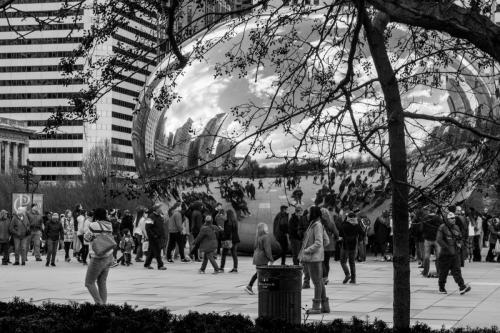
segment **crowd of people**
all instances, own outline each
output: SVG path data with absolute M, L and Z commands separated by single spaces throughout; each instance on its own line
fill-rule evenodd
M 0 211 L 0 248 L 3 266 L 10 263 L 10 248 L 14 249 L 14 265 L 26 265 L 28 251 L 32 250 L 36 261 L 42 261 L 42 255 L 46 256 L 46 266 L 56 266 L 56 252 L 63 249 L 65 261 L 75 260 L 88 267 L 85 283 L 96 303 L 106 303 L 106 278 L 110 268 L 120 265 L 128 266 L 139 263 L 152 270 L 154 259 L 158 270 L 167 270 L 164 261 L 200 262 L 199 273 L 204 274 L 210 261 L 214 274 L 225 272 L 227 257 L 231 256 L 233 265 L 230 273 L 238 273 L 238 245 L 240 241 L 238 222 L 250 214 L 245 198 L 255 200 L 256 188 L 249 180 L 245 185 L 237 182 L 219 182 L 223 204 L 214 197 L 208 187 L 206 192 L 177 192 L 175 203 L 166 212 L 160 204 L 147 208 L 139 208 L 135 211 L 123 210 L 85 209 L 80 205 L 62 213 L 46 212 L 42 215 L 37 206 L 21 208 L 11 216 L 4 210 Z M 364 262 L 368 251 L 386 261 L 391 261 L 392 243 L 392 220 L 390 210 L 384 210 L 373 222 L 358 209 L 383 198 L 388 186 L 373 188 L 361 174 L 352 178 L 347 174 L 342 177 L 338 193 L 329 188 L 323 180 L 312 205 L 306 208 L 302 203 L 302 191 L 299 178 L 275 179 L 274 186 L 285 186 L 292 191 L 293 205 L 282 205 L 273 222 L 271 232 L 266 223 L 258 223 L 255 239 L 253 261 L 256 266 L 266 265 L 278 260 L 281 265 L 286 265 L 289 253 L 293 265 L 302 265 L 304 269 L 303 289 L 311 288 L 311 280 L 315 289 L 311 313 L 330 312 L 324 285 L 329 284 L 331 259 L 339 261 L 344 274 L 343 283 L 357 284 L 356 262 Z M 417 209 L 410 214 L 410 246 L 412 258 L 417 261 L 424 277 L 438 277 L 439 292 L 445 293 L 446 278 L 450 272 L 463 294 L 471 290 L 460 274 L 467 261 L 481 261 L 481 248 L 488 246 L 487 262 L 500 261 L 498 242 L 500 234 L 500 219 L 483 212 L 452 206 L 438 210 L 429 205 Z M 253 295 L 254 274 L 244 290 Z M 436 256 L 436 273 L 431 272 L 431 254 Z M 258 190 L 264 189 L 263 182 L 259 181 Z

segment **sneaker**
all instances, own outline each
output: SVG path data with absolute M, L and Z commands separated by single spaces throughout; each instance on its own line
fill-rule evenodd
M 163 266 L 159 267 L 158 266 L 158 270 L 167 270 L 167 268 Z
M 201 269 L 199 269 L 198 273 L 201 274 L 205 274 L 205 271 Z
M 255 294 L 253 290 L 252 291 L 252 287 L 247 285 L 244 289 L 245 289 L 245 290 L 249 295 L 253 295 Z
M 351 279 L 351 276 L 349 275 L 347 275 L 344 279 L 342 283 L 345 284 Z
M 139 258 L 140 259 L 135 259 L 136 262 L 145 262 L 143 260 Z
M 53 263 L 49 264 L 53 267 L 56 267 L 55 263 Z
M 174 263 L 174 260 L 170 259 L 168 259 L 167 262 L 172 263 Z
M 143 266 L 146 268 L 151 270 L 154 269 L 153 267 L 149 266 Z
M 181 262 L 186 263 L 192 262 L 188 259 L 186 258 L 185 258 L 181 260 Z
M 439 294 L 447 294 L 447 292 L 445 288 L 444 287 L 440 287 L 439 290 Z
M 239 271 L 235 268 L 234 268 L 228 273 L 236 273 Z
M 14 262 L 13 266 L 14 264 L 14 266 L 19 265 L 19 262 Z
M 26 265 L 25 262 L 21 262 L 23 263 L 20 265 L 25 266 Z
M 460 294 L 462 295 L 470 291 L 471 289 L 472 288 L 468 285 L 463 285 L 465 286 L 460 287 Z
M 118 262 L 117 263 L 116 261 L 112 263 L 110 267 L 113 268 L 118 266 L 119 265 Z
M 195 259 L 195 262 L 202 262 L 202 260 L 200 259 Z
M 40 258 L 36 258 L 36 261 L 44 261 Z

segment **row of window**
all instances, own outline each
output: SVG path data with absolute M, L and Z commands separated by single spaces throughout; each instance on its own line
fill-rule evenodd
M 133 154 L 131 153 L 127 153 L 113 150 L 112 153 L 112 157 L 122 158 L 127 159 L 133 159 Z
M 14 4 L 24 4 L 41 3 L 61 3 L 61 1 L 59 0 L 14 0 L 13 3 Z M 77 0 L 72 0 L 75 1 Z M 70 2 L 72 1 L 67 1 Z
M 116 125 L 112 125 L 112 130 L 115 131 L 121 132 L 129 134 L 131 133 L 131 129 L 126 127 Z
M 68 106 L 60 106 L 56 107 L 0 107 L 0 114 L 3 113 L 52 113 L 59 112 L 63 113 L 68 112 L 72 112 L 74 111 L 74 107 Z
M 114 53 L 122 55 L 128 57 L 128 58 L 137 60 L 150 65 L 155 66 L 157 65 L 157 61 L 148 58 L 142 55 L 133 52 L 129 50 L 126 50 L 115 46 L 114 45 L 112 49 Z
M 132 146 L 132 142 L 128 140 L 125 140 L 116 138 L 112 138 L 111 143 L 114 144 L 122 145 L 127 146 Z
M 48 52 L 29 52 L 7 53 L 0 53 L 0 59 L 15 59 L 36 58 L 57 58 L 70 57 L 74 54 L 73 53 L 72 51 L 52 51 Z
M 59 72 L 63 71 L 63 67 L 60 65 L 40 65 L 38 66 L 12 66 L 0 67 L 0 73 L 5 72 L 44 72 L 55 71 Z M 83 69 L 83 65 L 74 65 L 74 70 L 78 71 Z
M 112 86 L 112 91 L 131 96 L 135 98 L 137 98 L 139 95 L 139 93 L 135 91 L 130 90 L 122 87 L 114 86 L 113 88 Z
M 144 38 L 147 39 L 156 43 L 157 42 L 157 38 L 154 36 L 146 32 L 142 31 L 130 26 L 125 23 L 126 24 L 121 24 L 119 27 L 124 30 L 132 33 L 136 35 Z
M 145 51 L 149 53 L 150 52 L 154 53 L 155 52 L 155 48 L 151 46 L 149 46 L 143 42 L 139 42 L 120 35 L 118 34 L 113 34 L 113 38 L 119 41 L 135 47 Z
M 112 164 L 112 169 L 120 171 L 135 172 L 136 172 L 136 168 L 133 166 L 120 165 L 116 164 Z
M 83 9 L 75 10 L 68 10 L 60 9 L 62 10 L 42 11 L 31 11 L 27 12 L 21 11 L 12 11 L 6 12 L 4 11 L 0 12 L 0 18 L 18 18 L 41 17 L 73 17 L 76 15 L 80 16 L 83 15 L 84 11 Z
M 76 93 L 53 92 L 48 92 L 44 93 L 12 93 L 0 94 L 0 100 L 7 100 L 24 99 L 22 100 L 29 99 L 68 99 L 74 97 Z
M 112 113 L 112 117 L 115 118 L 124 120 L 128 121 L 132 121 L 133 120 L 133 116 L 113 111 Z
M 135 79 L 131 77 L 130 77 L 117 73 L 116 76 L 117 79 L 121 81 L 133 84 L 141 87 L 143 86 L 145 82 L 140 80 Z
M 63 126 L 81 126 L 83 125 L 83 121 L 81 120 L 64 120 L 58 125 Z M 46 126 L 47 124 L 47 120 L 30 120 L 26 123 L 29 127 L 42 126 Z
M 135 104 L 128 102 L 113 98 L 112 99 L 112 104 L 120 106 L 134 110 L 133 109 L 135 108 Z
M 42 31 L 51 30 L 80 30 L 84 28 L 83 23 L 66 23 L 62 24 L 56 24 L 38 25 L 40 24 L 34 25 L 14 25 L 0 26 L 0 32 L 17 31 L 37 31 L 44 30 Z
M 42 181 L 77 181 L 82 180 L 82 175 L 40 175 L 41 182 Z
M 135 13 L 127 14 L 121 9 L 118 8 L 114 11 L 118 14 L 122 15 L 122 16 L 127 18 L 130 20 L 134 21 L 152 29 L 155 30 L 157 29 L 157 26 L 154 24 L 142 18 L 137 16 Z
M 84 79 L 75 78 L 73 79 L 43 79 L 21 80 L 0 80 L 0 86 L 36 86 L 41 85 L 39 86 L 50 85 L 59 85 L 57 86 L 84 84 Z
M 80 161 L 32 161 L 30 162 L 33 167 L 80 167 L 82 166 L 82 162 Z
M 29 153 L 32 154 L 52 154 L 67 153 L 78 154 L 83 153 L 83 148 L 81 147 L 38 147 L 34 148 L 29 148 Z
M 29 45 L 52 44 L 78 44 L 83 42 L 83 38 L 79 37 L 54 37 L 50 38 L 45 38 L 23 39 L 0 39 L 0 45 L 7 45 L 11 46 L 16 45 Z
M 43 133 L 39 133 L 41 134 L 35 134 L 30 137 L 30 139 L 35 140 L 82 140 L 83 138 L 83 134 L 75 133 L 53 133 L 49 134 Z
M 135 73 L 144 74 L 142 75 L 148 76 L 152 73 L 146 69 L 149 66 L 139 67 L 135 66 L 128 63 L 127 62 L 117 61 L 116 63 L 117 65 L 125 70 Z

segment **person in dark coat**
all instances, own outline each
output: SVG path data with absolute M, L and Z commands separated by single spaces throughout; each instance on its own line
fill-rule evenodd
M 286 261 L 286 255 L 288 251 L 288 245 L 289 223 L 289 218 L 287 210 L 289 208 L 283 204 L 280 208 L 280 212 L 275 217 L 273 225 L 273 233 L 281 248 L 281 255 L 280 253 L 281 261 L 281 265 L 285 265 Z
M 163 247 L 166 240 L 165 235 L 164 224 L 164 220 L 161 214 L 160 206 L 155 204 L 148 212 L 148 222 L 146 222 L 146 227 L 145 227 L 149 243 L 149 247 L 147 256 L 145 261 L 144 266 L 149 269 L 154 269 L 149 265 L 151 265 L 152 259 L 155 258 L 157 262 L 158 268 L 160 270 L 166 270 L 166 267 L 165 267 L 161 257 L 161 248 Z
M 0 255 L 3 255 L 2 260 L 2 265 L 8 265 L 9 259 L 9 247 L 10 233 L 9 229 L 10 225 L 10 221 L 8 217 L 8 212 L 5 210 L 1 210 L 0 213 Z
M 195 202 L 190 207 L 192 211 L 190 221 L 190 227 L 192 236 L 195 238 L 197 237 L 200 231 L 203 224 L 203 214 L 202 216 L 203 204 L 200 202 Z M 196 261 L 200 262 L 198 251 L 200 246 L 194 245 L 190 252 L 190 257 Z
M 433 249 L 437 258 L 439 255 L 439 247 L 436 241 L 437 231 L 439 227 L 442 223 L 442 219 L 435 213 L 429 213 L 427 209 L 424 210 L 424 214 L 422 222 L 422 233 L 424 240 L 424 249 L 423 268 L 422 275 L 425 277 L 429 277 L 430 262 L 430 258 L 432 249 Z M 437 259 L 435 263 L 437 275 L 439 273 L 439 267 Z
M 27 260 L 27 256 L 28 242 L 30 238 L 31 234 L 29 220 L 26 214 L 26 207 L 21 207 L 16 214 L 13 215 L 10 226 L 9 230 L 12 237 L 14 241 L 15 257 L 15 261 L 14 265 L 19 265 L 19 259 L 21 256 L 22 265 L 24 265 Z
M 460 227 L 456 222 L 455 213 L 449 212 L 445 222 L 439 226 L 436 237 L 436 240 L 440 248 L 440 251 L 438 256 L 439 268 L 439 293 L 446 294 L 447 292 L 445 286 L 448 274 L 451 273 L 455 281 L 459 286 L 460 294 L 465 294 L 471 290 L 470 286 L 466 285 L 462 277 L 460 265 L 461 257 L 461 253 L 460 248 L 464 245 Z
M 224 223 L 224 227 L 221 239 L 223 246 L 220 269 L 223 271 L 225 266 L 226 257 L 230 250 L 233 261 L 233 268 L 229 273 L 234 273 L 238 272 L 238 267 L 237 246 L 240 240 L 238 233 L 238 222 L 235 214 L 233 210 L 229 209 L 227 212 L 227 218 Z
M 58 214 L 54 213 L 51 220 L 46 224 L 44 232 L 44 237 L 47 243 L 47 249 L 46 266 L 49 266 L 49 262 L 51 266 L 55 266 L 55 259 L 59 243 L 64 240 L 64 229 L 62 224 L 60 223 Z
M 345 221 L 341 225 L 339 232 L 341 238 L 342 236 L 342 241 L 341 258 L 340 262 L 345 275 L 343 282 L 344 284 L 348 282 L 352 284 L 356 284 L 356 272 L 355 261 L 356 251 L 358 244 L 359 239 L 364 236 L 363 230 L 359 224 L 355 213 L 350 212 L 347 217 Z M 347 260 L 349 263 L 349 267 L 347 267 Z
M 221 272 L 216 261 L 215 262 L 214 254 L 217 249 L 217 233 L 219 230 L 218 226 L 213 225 L 213 218 L 208 214 L 205 218 L 205 223 L 201 228 L 199 233 L 194 242 L 199 248 L 203 255 L 203 260 L 201 268 L 199 269 L 199 273 L 204 274 L 209 260 L 214 269 L 214 274 Z
M 121 221 L 119 228 L 121 236 L 125 235 L 124 234 L 124 230 L 126 229 L 130 231 L 133 231 L 134 229 L 134 219 L 132 215 L 129 210 L 125 210 L 124 213 L 124 215 Z
M 298 257 L 302 244 L 303 234 L 307 228 L 308 222 L 304 221 L 303 214 L 303 208 L 300 206 L 296 206 L 295 211 L 290 218 L 289 223 L 289 233 L 292 256 L 292 260 L 294 265 L 299 265 Z
M 386 253 L 386 248 L 389 241 L 390 234 L 391 230 L 390 221 L 390 215 L 388 210 L 384 210 L 381 216 L 377 218 L 374 224 L 374 230 L 377 249 L 375 252 L 375 256 L 376 258 L 379 252 L 385 260 L 386 257 L 385 255 Z

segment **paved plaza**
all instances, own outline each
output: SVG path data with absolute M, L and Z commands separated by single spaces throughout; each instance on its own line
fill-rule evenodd
M 255 270 L 250 257 L 240 257 L 239 273 L 210 274 L 211 268 L 207 268 L 207 274 L 198 274 L 199 263 L 177 263 L 167 265 L 167 271 L 147 270 L 139 263 L 129 267 L 119 266 L 111 270 L 108 278 L 109 303 L 118 304 L 126 303 L 142 308 L 168 308 L 175 314 L 185 314 L 191 311 L 226 313 L 241 313 L 256 319 L 258 311 L 258 295 L 247 295 L 243 289 Z M 420 277 L 416 262 L 411 264 L 411 281 L 412 285 L 411 323 L 423 322 L 434 328 L 466 326 L 482 326 L 500 325 L 498 307 L 500 303 L 500 264 L 486 263 L 469 263 L 464 270 L 464 279 L 472 285 L 472 292 L 462 296 L 458 294 L 456 285 L 450 277 L 447 286 L 449 295 L 442 295 L 437 293 L 437 280 Z M 308 320 L 326 321 L 338 318 L 347 320 L 354 316 L 372 320 L 377 318 L 388 322 L 392 322 L 392 264 L 369 258 L 366 263 L 358 264 L 358 285 L 343 285 L 340 264 L 332 261 L 331 283 L 327 284 L 327 294 L 330 298 L 332 309 L 331 314 L 310 316 Z M 75 262 L 67 263 L 63 261 L 63 253 L 59 252 L 57 267 L 45 267 L 44 262 L 35 262 L 32 256 L 26 266 L 1 266 L 0 300 L 7 301 L 16 296 L 40 304 L 47 301 L 60 303 L 93 301 L 84 286 L 85 267 Z M 302 307 L 310 307 L 314 289 L 307 289 L 302 292 Z M 229 258 L 227 267 L 231 268 L 232 262 Z

